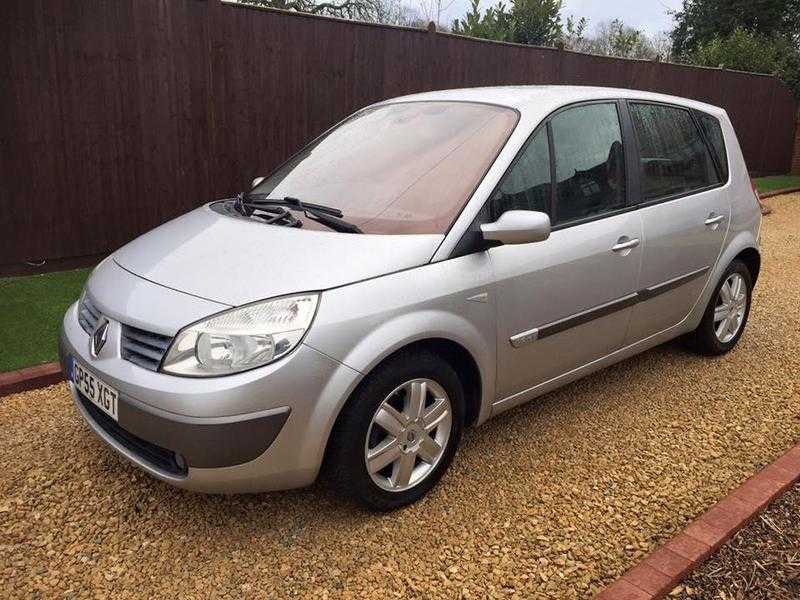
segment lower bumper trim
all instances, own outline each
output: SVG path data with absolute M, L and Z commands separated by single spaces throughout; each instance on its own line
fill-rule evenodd
M 78 399 L 82 406 L 94 423 L 118 443 L 134 454 L 153 466 L 174 476 L 185 477 L 188 471 L 185 459 L 174 452 L 142 439 L 126 430 L 92 403 L 82 394 L 76 391 Z

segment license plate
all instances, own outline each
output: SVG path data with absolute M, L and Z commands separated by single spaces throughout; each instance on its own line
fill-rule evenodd
M 95 374 L 73 359 L 72 376 L 72 380 L 80 392 L 90 401 L 116 421 L 118 418 L 118 393 L 115 389 L 104 382 Z

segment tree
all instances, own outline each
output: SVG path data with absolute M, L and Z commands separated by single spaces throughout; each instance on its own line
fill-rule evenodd
M 424 19 L 417 9 L 410 7 L 401 0 L 375 0 L 375 13 L 370 21 L 386 24 L 423 28 L 427 27 L 428 21 Z
M 557 44 L 558 47 L 572 50 L 583 51 L 586 44 L 585 32 L 588 25 L 588 19 L 585 17 L 575 20 L 574 16 L 569 16 L 563 29 L 561 37 Z
M 665 34 L 649 37 L 644 32 L 625 25 L 620 18 L 601 23 L 593 36 L 587 36 L 588 19 L 570 16 L 563 23 L 560 16 L 561 0 L 513 0 L 510 10 L 503 2 L 482 12 L 480 8 L 480 0 L 471 0 L 470 9 L 464 17 L 453 22 L 452 31 L 457 34 L 493 40 L 508 41 L 527 44 L 555 46 L 559 48 L 610 56 L 647 59 L 666 60 L 670 55 L 670 38 Z
M 595 28 L 593 34 L 589 35 L 585 34 L 587 23 L 586 19 L 582 19 L 576 23 L 571 16 L 567 21 L 564 34 L 562 38 L 564 48 L 581 52 L 607 56 L 655 60 L 668 60 L 670 56 L 670 50 L 671 44 L 669 36 L 665 33 L 649 36 L 645 32 L 626 25 L 621 19 L 616 19 L 599 23 Z
M 773 35 L 769 36 L 750 31 L 738 26 L 730 34 L 715 37 L 709 41 L 700 43 L 689 58 L 692 63 L 701 65 L 764 73 L 775 74 L 785 82 L 793 91 L 796 97 L 800 97 L 800 50 L 787 35 Z
M 375 21 L 381 5 L 381 0 L 333 0 L 318 2 L 314 0 L 239 0 L 241 3 L 287 10 L 365 21 Z
M 479 0 L 471 0 L 470 10 L 463 19 L 457 19 L 453 22 L 452 32 L 473 37 L 535 45 L 553 45 L 559 41 L 563 31 L 560 14 L 562 0 L 513 0 L 510 9 L 502 1 L 495 7 L 491 7 L 482 13 L 479 7 Z
M 502 1 L 495 7 L 490 7 L 482 14 L 479 7 L 480 0 L 472 0 L 470 10 L 462 19 L 456 19 L 452 26 L 452 32 L 460 35 L 500 41 L 513 41 L 511 14 Z
M 626 25 L 619 18 L 600 24 L 595 37 L 591 43 L 591 49 L 594 53 L 611 56 L 626 57 L 639 57 L 645 44 L 645 37 L 641 31 Z
M 418 2 L 419 9 L 426 22 L 434 22 L 439 30 L 442 28 L 441 23 L 441 15 L 451 7 L 455 0 L 417 0 Z
M 513 25 L 513 42 L 532 45 L 553 45 L 562 37 L 562 26 L 560 14 L 563 0 L 512 0 L 511 18 Z
M 675 54 L 680 57 L 688 56 L 702 44 L 717 38 L 728 36 L 738 27 L 762 36 L 788 36 L 796 45 L 800 44 L 800 0 L 683 0 L 682 9 L 674 13 L 676 26 L 671 35 Z
M 671 35 L 676 56 L 680 59 L 691 63 L 713 66 L 723 65 L 727 68 L 776 74 L 792 88 L 796 97 L 800 97 L 800 0 L 684 0 L 682 10 L 675 14 L 676 26 Z
M 626 25 L 620 18 L 600 23 L 594 36 L 586 40 L 584 44 L 584 50 L 591 53 L 610 56 L 627 58 L 667 60 L 670 55 L 670 45 L 668 36 L 664 35 L 648 36 L 645 32 Z

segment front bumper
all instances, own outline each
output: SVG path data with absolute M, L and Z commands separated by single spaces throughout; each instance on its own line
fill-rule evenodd
M 319 470 L 330 431 L 340 408 L 360 378 L 359 373 L 302 344 L 287 357 L 271 365 L 231 376 L 206 379 L 190 379 L 148 371 L 121 359 L 119 345 L 119 322 L 112 321 L 108 341 L 99 358 L 91 358 L 88 351 L 88 336 L 77 322 L 77 308 L 74 304 L 65 314 L 60 341 L 61 363 L 67 377 L 73 357 L 119 391 L 118 421 L 114 421 L 81 396 L 73 383 L 69 384 L 78 411 L 96 434 L 130 462 L 157 478 L 182 488 L 211 493 L 257 492 L 298 487 L 312 483 Z

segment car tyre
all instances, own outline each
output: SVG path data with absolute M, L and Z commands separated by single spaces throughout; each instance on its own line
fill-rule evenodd
M 352 395 L 339 417 L 333 431 L 326 462 L 326 475 L 339 492 L 371 510 L 388 511 L 413 503 L 428 493 L 437 483 L 449 466 L 459 444 L 464 424 L 464 391 L 456 371 L 449 363 L 431 351 L 401 352 L 379 366 L 367 376 Z M 441 449 L 437 455 L 437 443 Z
M 712 356 L 725 354 L 735 347 L 743 333 L 749 316 L 753 286 L 751 274 L 747 266 L 740 260 L 733 260 L 725 271 L 712 294 L 700 324 L 687 338 L 689 348 L 702 355 Z M 727 328 L 723 327 L 725 323 L 729 324 Z M 737 297 L 731 299 L 732 294 Z

